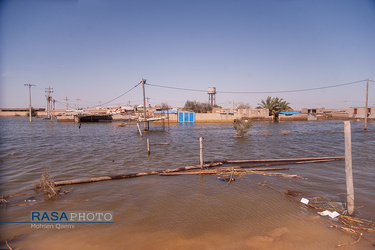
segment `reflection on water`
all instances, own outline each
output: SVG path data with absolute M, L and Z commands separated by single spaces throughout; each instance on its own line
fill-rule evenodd
M 1 207 L 1 221 L 30 221 L 30 211 L 114 211 L 114 224 L 77 224 L 74 229 L 31 229 L 29 224 L 1 224 L 1 240 L 9 239 L 16 235 L 25 234 L 20 239 L 12 242 L 12 246 L 27 249 L 116 249 L 120 248 L 137 249 L 269 249 L 331 249 L 337 245 L 354 242 L 357 237 L 326 226 L 333 221 L 316 215 L 316 211 L 301 206 L 282 194 L 287 189 L 297 190 L 309 196 L 328 196 L 332 201 L 345 202 L 345 174 L 343 161 L 314 164 L 290 165 L 288 173 L 302 175 L 308 179 L 289 179 L 266 176 L 250 175 L 238 178 L 229 185 L 218 180 L 216 176 L 153 176 L 72 186 L 73 191 L 51 202 L 43 202 L 41 195 L 36 195 L 37 202 L 33 205 L 18 207 Z M 18 192 L 32 186 L 34 181 L 40 179 L 42 171 L 49 171 L 55 180 L 64 180 L 157 170 L 199 164 L 199 137 L 204 136 L 204 156 L 206 161 L 217 159 L 254 159 L 332 156 L 344 155 L 343 121 L 275 123 L 256 123 L 251 129 L 252 134 L 242 138 L 233 138 L 235 132 L 231 125 L 201 124 L 182 124 L 170 126 L 170 130 L 146 133 L 141 139 L 134 125 L 119 127 L 116 123 L 96 124 L 85 124 L 79 129 L 77 123 L 51 123 L 37 118 L 31 125 L 26 118 L 1 118 L 1 194 Z M 352 122 L 353 166 L 356 205 L 361 207 L 359 211 L 362 218 L 372 219 L 375 211 L 374 167 L 370 158 L 375 147 L 375 123 L 368 123 L 368 132 L 363 132 L 363 123 Z M 151 143 L 171 143 L 151 147 L 151 156 L 147 157 L 146 138 L 150 139 Z M 362 241 L 346 248 L 371 247 L 369 241 Z M 24 197 L 15 197 L 11 201 L 18 204 L 23 202 Z M 266 181 L 273 189 L 258 184 Z M 292 131 L 287 135 L 282 135 L 283 130 Z M 153 130 L 161 130 L 156 124 Z

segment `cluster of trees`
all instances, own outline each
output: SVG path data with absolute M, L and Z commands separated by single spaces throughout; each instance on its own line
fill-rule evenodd
M 183 109 L 183 110 L 188 111 L 192 111 L 198 113 L 204 113 L 211 112 L 213 107 L 208 103 L 202 103 L 195 101 L 188 101 L 190 100 L 186 101 L 185 105 Z
M 290 104 L 290 103 L 283 100 L 283 98 L 273 97 L 268 96 L 266 100 L 262 100 L 261 103 L 258 103 L 259 106 L 256 108 L 267 108 L 269 111 L 269 115 L 273 115 L 277 116 L 278 113 L 284 111 L 292 110 L 293 109 L 289 106 Z

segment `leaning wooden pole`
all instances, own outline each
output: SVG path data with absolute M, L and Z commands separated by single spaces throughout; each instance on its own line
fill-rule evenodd
M 351 128 L 350 121 L 345 121 L 344 123 L 345 145 L 345 167 L 346 177 L 347 199 L 347 204 L 348 212 L 349 216 L 354 215 L 354 188 L 353 184 L 352 163 L 352 159 L 351 138 Z

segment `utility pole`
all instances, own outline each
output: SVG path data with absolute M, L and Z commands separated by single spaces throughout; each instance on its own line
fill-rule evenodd
M 368 117 L 367 119 L 368 113 L 368 96 L 369 82 L 369 78 L 367 78 L 366 91 L 366 100 L 365 115 L 365 125 L 364 130 L 367 130 L 367 123 Z
M 36 86 L 37 85 L 33 85 L 29 83 L 30 84 L 24 84 L 24 85 L 29 87 L 29 119 L 30 123 L 32 122 L 31 115 L 32 111 L 31 113 L 32 110 L 31 103 L 31 88 L 32 86 Z
M 80 99 L 76 99 L 77 103 L 77 110 L 79 110 L 79 103 Z
M 47 108 L 47 118 L 50 118 L 51 114 L 51 106 L 52 108 L 51 102 L 52 100 L 51 93 L 53 93 L 53 89 L 51 87 L 47 87 L 49 88 L 46 88 L 46 92 Z
M 51 117 L 51 122 L 53 119 L 54 116 L 55 118 L 55 105 L 56 101 L 57 100 L 53 99 L 53 115 Z
M 70 109 L 68 107 L 68 100 L 70 100 L 66 97 L 64 100 L 66 101 L 66 110 Z
M 145 92 L 145 86 L 144 86 L 146 82 L 146 81 L 147 80 L 142 78 L 142 82 L 143 96 L 143 101 L 144 117 L 144 130 L 147 131 L 147 124 L 146 111 L 146 107 Z

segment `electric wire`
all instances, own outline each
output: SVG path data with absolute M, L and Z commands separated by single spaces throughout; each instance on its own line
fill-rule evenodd
M 207 92 L 206 90 L 202 90 L 192 89 L 185 88 L 173 87 L 161 85 L 146 83 L 146 85 L 158 87 L 163 88 L 171 89 L 180 90 L 187 91 L 202 92 Z
M 346 83 L 333 85 L 320 87 L 303 89 L 292 90 L 272 91 L 217 91 L 217 93 L 236 94 L 266 94 L 281 93 L 285 93 L 300 92 L 317 90 L 331 88 L 339 87 L 349 85 L 360 83 L 365 81 L 367 80 L 361 80 L 357 81 L 351 82 Z M 163 88 L 173 89 L 180 90 L 189 91 L 204 92 L 208 92 L 205 90 L 191 89 L 183 88 L 173 87 L 162 85 L 153 84 L 147 83 L 147 85 Z
M 109 101 L 108 101 L 100 104 L 103 105 L 104 105 L 112 102 L 118 99 L 131 91 L 137 87 L 141 84 L 141 82 L 139 83 L 127 91 L 120 95 L 114 98 Z

